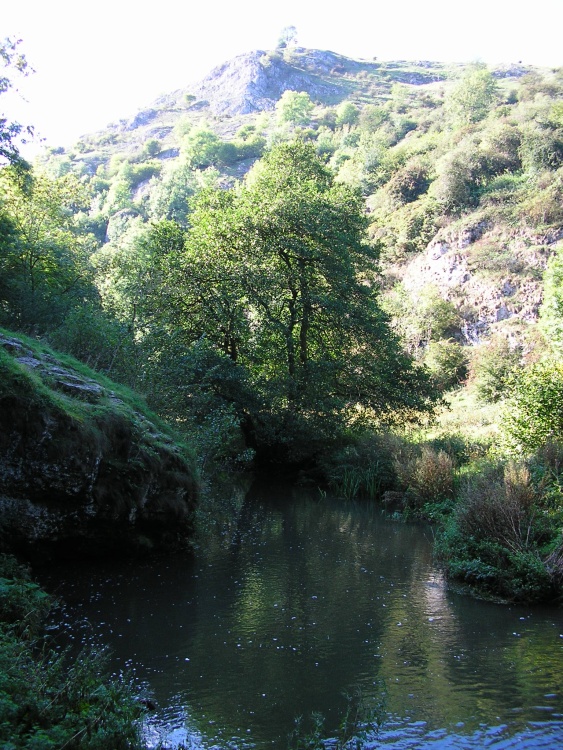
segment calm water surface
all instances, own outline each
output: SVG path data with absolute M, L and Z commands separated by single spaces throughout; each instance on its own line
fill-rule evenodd
M 386 693 L 386 721 L 372 747 L 415 748 L 563 748 L 563 611 L 483 603 L 448 591 L 431 557 L 431 528 L 386 521 L 376 509 L 311 496 L 291 490 L 271 489 L 250 493 L 228 530 L 205 541 L 195 559 L 177 558 L 138 563 L 85 565 L 49 570 L 47 583 L 67 600 L 69 612 L 81 621 L 80 638 L 98 637 L 113 647 L 115 667 L 132 667 L 138 677 L 149 682 L 160 707 L 148 731 L 152 744 L 181 742 L 192 748 L 285 748 L 296 716 L 323 713 L 329 737 L 345 707 L 344 693 L 360 690 L 367 702 L 380 700 L 384 684 Z

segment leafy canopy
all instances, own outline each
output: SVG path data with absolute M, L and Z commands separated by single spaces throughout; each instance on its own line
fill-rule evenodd
M 4 68 L 0 72 L 0 95 L 14 89 L 13 74 L 24 76 L 28 74 L 31 70 L 25 57 L 18 49 L 20 41 L 7 37 L 0 41 L 0 65 Z M 32 127 L 26 128 L 19 123 L 12 121 L 2 112 L 0 116 L 0 164 L 22 164 L 23 160 L 19 154 L 18 139 L 24 141 L 25 135 L 31 136 L 34 132 Z
M 402 350 L 378 302 L 376 253 L 365 240 L 366 218 L 359 193 L 334 181 L 332 173 L 316 155 L 312 146 L 297 141 L 274 147 L 254 168 L 240 187 L 232 191 L 204 191 L 196 202 L 183 256 L 176 256 L 169 267 L 169 281 L 164 285 L 172 296 L 166 307 L 193 342 L 203 337 L 246 373 L 260 404 L 249 417 L 264 442 L 292 440 L 297 433 L 318 438 L 357 422 L 377 423 L 415 418 L 420 412 L 430 408 L 434 399 L 426 376 Z

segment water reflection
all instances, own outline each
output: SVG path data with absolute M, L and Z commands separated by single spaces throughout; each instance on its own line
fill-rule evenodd
M 271 489 L 249 495 L 228 535 L 208 538 L 194 561 L 185 558 L 139 564 L 92 566 L 50 572 L 51 581 L 60 580 L 60 591 L 114 649 L 117 664 L 133 663 L 141 677 L 149 680 L 163 709 L 159 717 L 161 730 L 185 737 L 186 723 L 193 747 L 284 747 L 295 716 L 321 711 L 332 728 L 346 705 L 342 694 L 356 686 L 376 698 L 383 679 L 387 688 L 388 721 L 378 742 L 404 748 L 441 742 L 440 747 L 477 747 L 517 741 L 530 747 L 563 745 L 563 615 L 560 611 L 506 607 L 472 600 L 448 592 L 431 558 L 431 529 L 388 522 L 376 509 L 315 498 Z

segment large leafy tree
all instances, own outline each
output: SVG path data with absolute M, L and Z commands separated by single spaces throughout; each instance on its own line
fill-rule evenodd
M 183 256 L 170 268 L 171 280 L 166 286 L 178 297 L 167 309 L 176 310 L 175 323 L 182 321 L 193 341 L 203 336 L 234 363 L 244 368 L 263 406 L 250 417 L 259 440 L 271 444 L 326 437 L 356 422 L 379 423 L 413 418 L 432 405 L 432 395 L 426 376 L 403 352 L 378 303 L 375 252 L 364 239 L 366 220 L 360 195 L 338 182 L 308 144 L 297 142 L 277 146 L 263 158 L 236 190 L 205 192 L 196 203 Z

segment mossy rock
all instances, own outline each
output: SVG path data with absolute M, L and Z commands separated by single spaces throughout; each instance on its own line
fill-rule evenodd
M 34 341 L 0 331 L 0 549 L 31 554 L 73 556 L 141 553 L 150 550 L 174 550 L 189 544 L 197 496 L 198 482 L 194 459 L 188 448 L 177 440 L 172 432 L 144 407 L 140 399 L 69 358 L 58 355 Z

